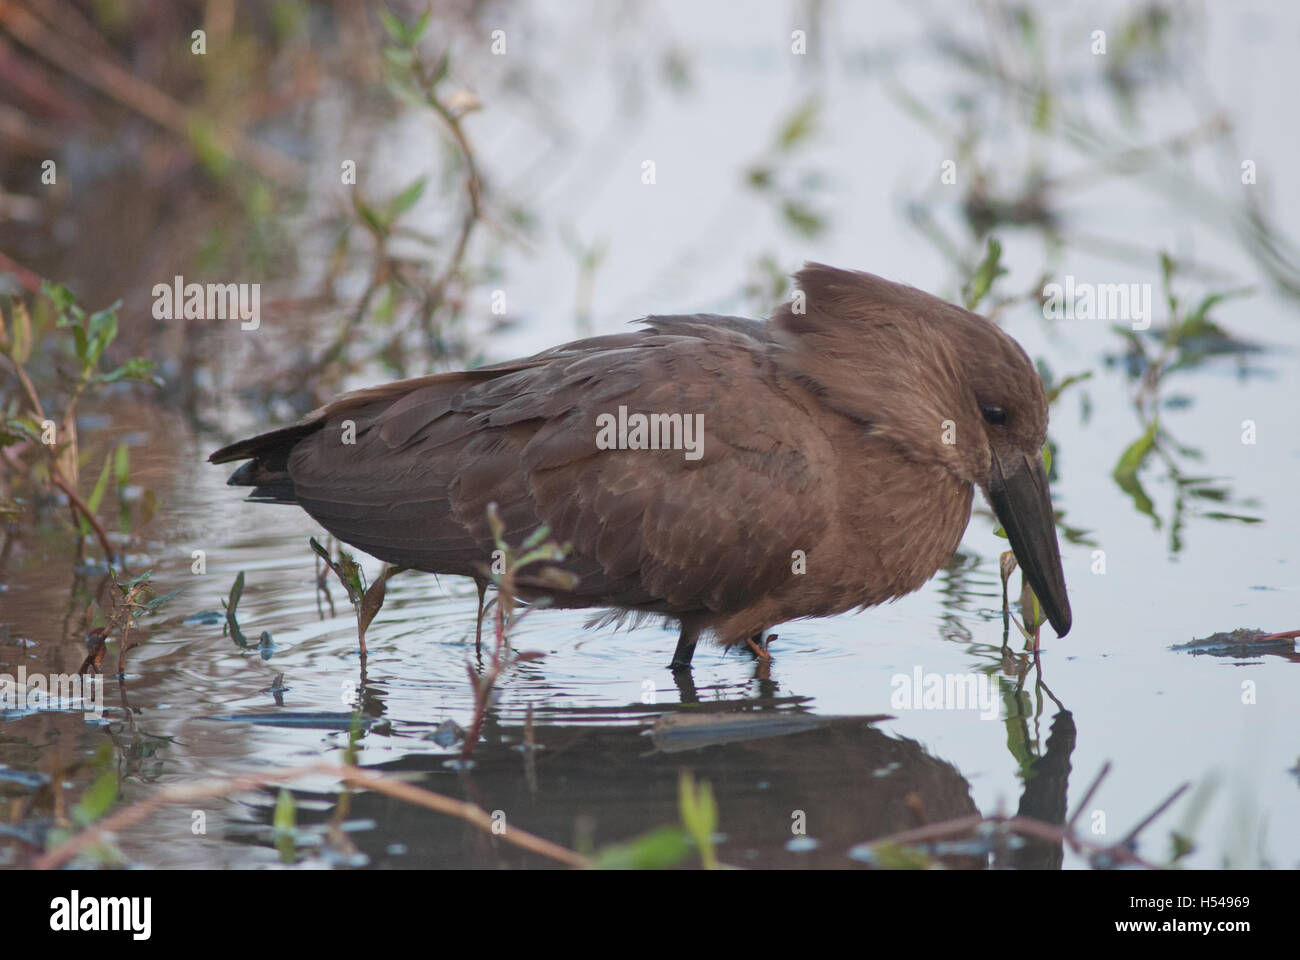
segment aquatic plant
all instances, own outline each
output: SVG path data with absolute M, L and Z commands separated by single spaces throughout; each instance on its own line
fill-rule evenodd
M 78 407 L 85 395 L 100 392 L 122 380 L 161 385 L 152 362 L 136 356 L 115 367 L 104 364 L 105 353 L 118 337 L 118 303 L 88 314 L 64 285 L 44 283 L 35 313 L 20 299 L 11 300 L 7 320 L 0 311 L 0 352 L 15 375 L 12 388 L 0 388 L 0 454 L 8 467 L 0 491 L 0 512 L 13 516 L 23 512 L 14 498 L 13 476 L 58 489 L 68 499 L 80 538 L 95 534 L 109 563 L 115 562 L 118 553 L 97 513 L 111 477 L 120 492 L 129 484 L 129 455 L 123 443 L 105 452 L 99 478 L 88 500 L 77 492 L 82 459 L 77 430 Z M 144 498 L 138 525 L 151 518 L 154 502 L 151 496 Z M 39 374 L 33 373 L 33 364 L 42 366 Z

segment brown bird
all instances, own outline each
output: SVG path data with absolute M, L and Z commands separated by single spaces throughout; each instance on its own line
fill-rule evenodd
M 1056 633 L 1065 635 L 1071 623 L 1042 451 L 1049 407 L 1039 375 L 1021 347 L 989 320 L 918 290 L 863 273 L 810 263 L 795 276 L 799 292 L 766 322 L 712 315 L 647 317 L 636 332 L 583 339 L 508 363 L 392 383 L 348 394 L 290 426 L 232 444 L 210 455 L 213 463 L 250 459 L 228 481 L 253 488 L 251 500 L 298 504 L 335 537 L 379 559 L 423 571 L 486 579 L 494 544 L 486 508 L 497 503 L 509 543 L 517 543 L 544 523 L 572 551 L 562 566 L 578 577 L 577 586 L 563 590 L 525 568 L 516 580 L 523 598 L 549 597 L 557 607 L 601 607 L 677 618 L 681 631 L 671 666 L 688 668 L 698 637 L 709 632 L 727 646 L 750 641 L 778 623 L 872 606 L 918 590 L 953 555 L 968 524 L 975 486 L 985 493 Z

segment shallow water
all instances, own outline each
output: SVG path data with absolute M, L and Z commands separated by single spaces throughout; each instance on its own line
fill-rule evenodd
M 863 842 L 969 813 L 1020 812 L 1052 822 L 1077 809 L 1104 764 L 1112 769 L 1082 814 L 1080 832 L 1097 843 L 1116 842 L 1185 781 L 1194 788 L 1142 834 L 1141 854 L 1162 861 L 1175 828 L 1195 839 L 1189 866 L 1300 866 L 1294 656 L 1196 657 L 1169 647 L 1237 627 L 1300 629 L 1295 490 L 1300 323 L 1296 300 L 1272 294 L 1241 250 L 1186 206 L 1155 200 L 1134 180 L 1114 180 L 1075 197 L 1074 224 L 1209 260 L 1261 292 L 1220 305 L 1215 319 L 1261 351 L 1213 358 L 1168 377 L 1161 426 L 1199 453 L 1180 458 L 1183 474 L 1211 478 L 1229 494 L 1198 495 L 1158 462 L 1140 474 L 1155 516 L 1143 515 L 1110 475 L 1122 451 L 1139 435 L 1119 338 L 1101 321 L 1044 322 L 1032 305 L 1012 307 L 1002 325 L 1058 375 L 1094 370 L 1092 381 L 1067 391 L 1052 411 L 1056 506 L 1089 543 L 1061 543 L 1075 626 L 1065 640 L 1044 631 L 1040 660 L 1005 650 L 998 552 L 987 510 L 976 514 L 958 557 L 918 594 L 863 614 L 777 626 L 770 666 L 742 652 L 700 648 L 689 684 L 666 670 L 676 633 L 658 626 L 585 628 L 585 611 L 532 612 L 512 635 L 516 649 L 546 654 L 506 674 L 470 770 L 430 736 L 446 719 L 469 725 L 476 602 L 473 583 L 406 573 L 392 581 L 360 665 L 353 613 L 336 581 L 323 611 L 308 539 L 321 531 L 297 509 L 245 503 L 205 455 L 264 415 L 229 404 L 217 432 L 198 434 L 181 415 L 136 401 L 110 410 L 101 431 L 131 435 L 134 481 L 156 493 L 161 507 L 137 558 L 163 589 L 182 589 L 130 657 L 124 697 L 110 681 L 102 722 L 78 712 L 7 712 L 0 721 L 0 795 L 26 795 L 110 738 L 128 802 L 164 785 L 335 759 L 347 744 L 353 702 L 366 719 L 357 762 L 502 813 L 508 823 L 567 846 L 591 850 L 678 822 L 678 772 L 711 782 L 718 798 L 720 859 L 741 866 L 859 867 Z M 615 162 L 597 149 L 594 123 L 580 128 L 540 205 L 544 214 L 610 239 L 611 258 L 596 290 L 598 333 L 648 311 L 746 309 L 735 291 L 746 271 L 730 235 L 792 264 L 805 257 L 869 270 L 951 294 L 943 258 L 909 231 L 894 193 L 920 190 L 945 149 L 902 116 L 852 53 L 913 40 L 919 24 L 897 8 L 881 19 L 878 36 L 840 36 L 824 76 L 827 118 L 815 158 L 829 172 L 839 213 L 828 236 L 801 242 L 730 196 L 743 161 L 771 137 L 773 105 L 789 105 L 796 77 L 767 48 L 764 31 L 789 35 L 784 6 L 738 26 L 678 4 L 655 29 L 686 31 L 699 58 L 693 98 L 656 93 L 631 125 L 636 136 Z M 353 859 L 301 829 L 295 863 L 306 866 L 545 866 L 549 863 L 456 820 L 364 791 L 351 798 L 346 823 Z M 1247 88 L 1253 108 L 1238 111 L 1244 140 L 1277 171 L 1299 160 L 1294 125 L 1270 123 L 1268 105 L 1297 69 L 1283 38 L 1297 35 L 1295 12 L 1269 8 L 1207 29 L 1207 60 L 1225 98 Z M 282 865 L 270 829 L 276 793 L 266 789 L 204 804 L 207 832 L 195 834 L 192 806 L 172 807 L 121 834 L 120 848 L 139 865 L 189 867 Z M 0 672 L 72 671 L 85 652 L 65 639 L 74 561 L 66 543 L 49 542 L 40 555 L 9 563 L 0 596 Z M 529 320 L 488 345 L 498 359 L 571 337 L 572 270 L 560 253 L 513 257 L 512 294 Z M 896 695 L 917 676 L 988 678 L 997 716 L 974 709 L 909 709 Z M 1040 842 L 989 852 L 957 845 L 935 851 L 950 866 L 1087 866 L 1083 856 Z M 1082 249 L 1066 251 L 1067 271 L 1098 282 L 1153 282 L 1162 320 L 1155 256 L 1125 264 Z M 272 655 L 238 649 L 221 625 L 186 620 L 220 605 L 240 570 L 247 580 L 238 615 L 245 634 L 273 636 Z M 510 112 L 486 110 L 473 128 L 498 179 L 520 166 Z M 590 64 L 558 96 L 571 115 L 617 116 L 616 98 L 591 81 L 604 68 Z M 319 776 L 296 782 L 299 827 L 328 820 L 339 784 Z M 1042 251 L 1029 236 L 1005 235 L 1010 290 L 1031 284 Z M 1296 231 L 1300 185 L 1279 176 L 1267 186 L 1283 227 Z M 652 201 L 634 183 L 643 152 L 654 152 L 664 173 Z M 579 183 L 582 164 L 629 166 L 629 179 Z M 930 62 L 912 80 L 938 99 L 953 78 Z M 221 374 L 237 389 L 245 346 L 233 335 Z M 89 766 L 63 774 L 74 797 L 95 774 Z M 413 124 L 399 153 L 407 158 L 427 148 Z M 566 22 L 542 20 L 539 36 L 564 35 Z M 18 862 L 17 846 L 0 842 L 0 864 Z M 1242 421 L 1255 421 L 1258 442 L 1242 443 Z M 194 550 L 205 551 L 206 573 L 191 573 Z M 674 186 L 669 172 L 677 161 L 691 182 Z M 723 223 L 721 243 L 697 224 Z M 1206 790 L 1200 822 L 1187 823 Z

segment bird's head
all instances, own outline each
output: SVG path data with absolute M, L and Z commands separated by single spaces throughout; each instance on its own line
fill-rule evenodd
M 1058 636 L 1071 628 L 1071 613 L 1064 581 L 1042 449 L 1046 441 L 1048 402 L 1040 376 L 1019 344 L 989 320 L 919 290 L 863 273 L 809 263 L 795 276 L 799 292 L 772 317 L 785 364 L 830 406 L 860 422 L 871 435 L 887 440 L 903 457 L 939 463 L 959 481 L 981 488 L 1006 532 L 1016 557 Z

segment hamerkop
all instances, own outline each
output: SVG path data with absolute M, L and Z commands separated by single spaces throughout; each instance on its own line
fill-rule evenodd
M 562 567 L 579 577 L 575 588 L 561 590 L 526 568 L 515 579 L 521 595 L 568 607 L 601 607 L 677 618 L 681 628 L 672 666 L 687 667 L 702 632 L 733 646 L 791 619 L 832 615 L 894 599 L 919 589 L 953 555 L 969 522 L 974 487 L 984 491 L 1057 635 L 1068 633 L 1071 621 L 1043 460 L 1049 406 L 1041 380 L 1021 347 L 989 320 L 923 292 L 864 273 L 810 263 L 795 276 L 799 292 L 766 322 L 714 315 L 650 316 L 639 330 L 566 343 L 525 359 L 387 384 L 346 395 L 293 425 L 235 443 L 211 454 L 212 463 L 249 459 L 228 482 L 253 487 L 252 500 L 298 504 L 337 538 L 377 558 L 409 568 L 486 580 L 494 544 L 486 509 L 496 502 L 510 543 L 517 543 L 544 523 L 572 551 Z

